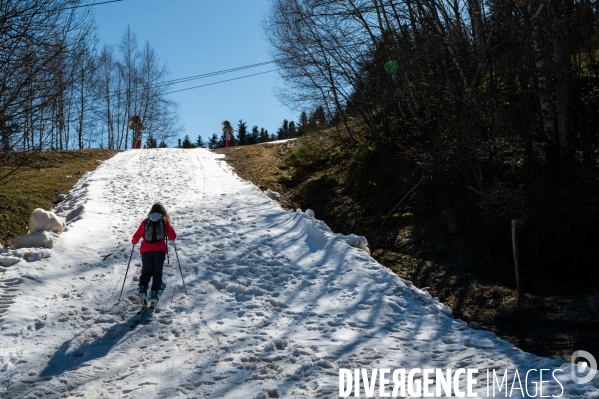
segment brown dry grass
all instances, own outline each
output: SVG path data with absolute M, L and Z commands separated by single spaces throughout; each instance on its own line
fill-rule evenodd
M 281 197 L 279 203 L 284 207 L 289 208 L 298 205 L 292 200 L 293 192 L 286 186 L 294 174 L 294 168 L 286 165 L 286 159 L 293 151 L 295 147 L 295 142 L 291 141 L 280 144 L 274 144 L 264 143 L 260 144 L 216 149 L 212 151 L 220 154 L 224 154 L 227 162 L 241 178 L 250 181 L 263 191 L 270 190 L 280 193 Z

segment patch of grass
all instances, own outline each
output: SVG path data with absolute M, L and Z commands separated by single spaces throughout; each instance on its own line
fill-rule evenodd
M 1 156 L 0 163 L 0 176 L 4 176 L 17 166 L 22 165 L 19 169 L 0 182 L 0 243 L 6 246 L 8 238 L 27 233 L 29 217 L 34 208 L 51 209 L 53 203 L 61 193 L 66 194 L 84 173 L 96 169 L 96 160 L 105 160 L 115 155 L 117 151 L 91 149 L 72 151 L 55 151 L 35 153 L 12 153 Z
M 330 159 L 333 154 L 335 145 L 331 138 L 331 133 L 327 132 L 319 132 L 313 131 L 299 138 L 296 142 L 294 151 L 290 153 L 285 162 L 290 165 L 303 170 L 316 170 Z
M 290 141 L 280 144 L 273 144 L 265 143 L 253 145 L 229 147 L 212 150 L 216 153 L 224 154 L 227 162 L 241 178 L 250 181 L 263 191 L 269 189 L 281 194 L 280 202 L 283 207 L 297 207 L 296 203 L 289 200 L 291 196 L 287 187 L 292 185 L 296 168 L 285 163 L 287 156 L 294 151 L 296 145 L 296 141 Z

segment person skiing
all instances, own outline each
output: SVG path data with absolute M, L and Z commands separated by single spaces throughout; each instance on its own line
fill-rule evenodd
M 152 279 L 151 294 L 149 298 L 153 307 L 156 303 L 158 299 L 158 291 L 162 289 L 162 276 L 163 266 L 168 249 L 166 241 L 169 240 L 175 241 L 177 235 L 170 222 L 169 216 L 164 206 L 159 203 L 155 203 L 152 207 L 146 219 L 144 219 L 131 239 L 134 246 L 143 238 L 140 248 L 140 252 L 142 260 L 142 267 L 139 285 L 139 299 L 145 309 L 147 306 L 147 291 L 150 280 Z

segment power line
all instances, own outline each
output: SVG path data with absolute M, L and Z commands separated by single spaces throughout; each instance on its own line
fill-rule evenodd
M 189 77 L 175 79 L 171 81 L 150 84 L 149 87 L 140 87 L 134 88 L 132 92 L 136 92 L 170 84 L 182 83 L 187 81 L 210 77 L 242 70 L 269 64 L 276 61 L 269 61 L 256 64 L 253 64 L 241 67 L 232 68 L 225 70 L 217 71 Z M 271 70 L 239 77 L 215 82 L 183 89 L 162 93 L 164 95 L 213 85 L 260 75 L 280 70 L 279 68 Z M 121 95 L 125 95 L 127 92 L 123 90 L 121 91 L 110 91 L 109 93 L 110 97 Z M 101 100 L 105 98 L 104 94 L 96 96 L 88 97 L 88 99 L 97 100 Z M 38 96 L 33 98 L 33 100 L 42 99 L 45 97 Z
M 219 75 L 234 72 L 266 65 L 274 63 L 276 61 L 269 61 L 263 62 L 229 69 L 218 71 L 201 74 L 188 77 L 174 79 L 169 81 L 161 82 L 154 85 L 176 84 L 185 82 Z
M 176 84 L 220 75 L 245 70 L 274 63 L 278 61 L 268 61 L 264 62 L 238 67 L 217 71 L 186 77 L 174 79 L 168 81 L 153 83 L 149 85 L 149 88 L 153 88 L 163 86 Z M 196 86 L 189 88 L 167 92 L 161 94 L 168 94 L 200 87 L 208 86 L 222 82 L 226 82 L 230 81 L 258 75 L 274 71 L 278 71 L 279 69 L 268 71 L 225 80 L 204 85 Z M 119 92 L 113 92 L 112 95 L 125 94 L 124 90 Z M 133 91 L 137 91 L 146 89 L 146 87 L 139 87 Z
M 264 74 L 272 72 L 278 71 L 281 69 L 275 69 L 258 73 L 257 73 L 234 78 L 220 81 L 202 85 L 187 88 L 173 91 L 164 93 L 162 94 L 170 94 L 185 91 L 199 88 L 218 84 L 227 82 L 246 78 Z
M 95 3 L 81 5 L 69 7 L 67 7 L 60 9 L 56 10 L 56 11 L 60 11 L 64 10 L 80 8 L 106 4 L 110 3 L 121 2 L 125 0 L 108 0 L 110 1 L 106 1 Z

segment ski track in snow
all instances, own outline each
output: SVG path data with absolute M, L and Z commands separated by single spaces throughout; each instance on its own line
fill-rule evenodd
M 377 263 L 363 251 L 349 246 L 341 235 L 331 233 L 323 223 L 301 212 L 286 212 L 253 185 L 238 178 L 220 156 L 204 150 L 162 149 L 124 152 L 103 163 L 95 172 L 84 175 L 61 205 L 61 215 L 84 208 L 57 243 L 52 257 L 38 262 L 20 262 L 0 276 L 0 398 L 120 397 L 139 398 L 337 398 L 339 368 L 393 368 L 564 369 L 562 382 L 567 398 L 599 398 L 596 381 L 579 387 L 570 381 L 570 367 L 560 360 L 541 358 L 523 352 L 488 332 L 469 329 L 464 322 L 451 319 L 448 308 Z M 167 287 L 153 322 L 129 329 L 138 308 L 136 292 L 141 262 L 137 246 L 134 251 L 121 302 L 117 302 L 132 247 L 130 238 L 154 201 L 165 203 L 178 236 L 176 243 L 188 293 L 184 293 L 172 242 L 170 248 L 170 265 L 165 264 L 164 277 Z M 485 398 L 485 380 L 480 377 L 475 391 Z M 544 394 L 558 394 L 561 388 L 554 383 Z

